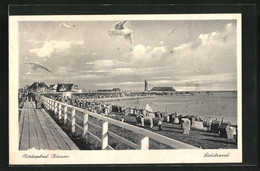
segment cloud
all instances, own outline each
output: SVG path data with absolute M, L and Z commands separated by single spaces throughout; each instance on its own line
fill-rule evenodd
M 41 48 L 34 48 L 29 50 L 30 53 L 36 53 L 39 58 L 50 57 L 53 53 L 54 51 L 59 52 L 65 51 L 69 49 L 73 46 L 77 45 L 81 45 L 85 43 L 82 41 L 60 41 L 53 40 L 49 41 L 45 41 Z
M 187 74 L 191 75 L 210 74 L 228 73 L 233 72 L 231 73 L 236 73 L 236 62 L 237 58 L 236 47 L 236 27 L 230 23 L 225 26 L 223 30 L 219 30 L 209 33 L 205 34 L 205 33 L 199 35 L 195 41 L 191 41 L 177 46 L 172 49 L 174 51 L 168 59 L 169 66 L 170 64 L 174 70 L 174 73 L 179 74 Z M 223 34 L 227 36 L 226 38 L 223 38 Z
M 101 69 L 101 70 L 105 70 L 107 68 L 113 68 L 118 67 L 127 66 L 127 63 L 122 61 L 116 60 L 96 60 L 91 62 L 87 62 L 84 64 L 91 66 L 93 67 L 91 68 L 95 69 L 91 71 L 93 71 L 97 70 L 97 71 Z
M 131 82 L 125 81 L 127 82 L 113 82 L 99 83 L 95 85 L 102 86 L 119 86 L 117 85 L 123 86 L 127 86 L 125 85 L 129 86 L 138 85 L 143 85 L 144 84 L 143 80 L 142 82 Z
M 156 61 L 160 61 L 167 50 L 166 51 L 166 47 L 162 46 L 157 47 L 147 46 L 145 46 L 140 44 L 135 46 L 134 46 L 132 51 L 126 54 L 127 58 L 129 58 L 130 61 L 133 67 L 136 66 L 140 66 L 154 64 L 152 65 L 156 64 Z
M 117 76 L 128 77 L 130 80 L 130 76 L 132 78 L 135 78 L 135 80 L 140 79 L 148 79 L 162 78 L 161 73 L 164 73 L 171 68 L 163 67 L 145 67 L 141 68 L 127 67 L 113 67 L 111 68 L 99 69 L 95 70 L 95 69 L 87 71 L 82 71 L 85 73 L 89 73 L 101 75 L 112 76 L 110 77 Z M 164 76 L 163 78 L 165 78 Z M 167 78 L 169 78 L 168 76 Z
M 87 74 L 85 75 L 81 75 L 77 76 L 78 78 L 83 79 L 92 79 L 105 78 L 103 76 L 97 75 Z

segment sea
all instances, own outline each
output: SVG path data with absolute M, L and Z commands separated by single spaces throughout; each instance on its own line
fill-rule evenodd
M 177 114 L 192 115 L 200 117 L 204 119 L 211 117 L 212 120 L 220 120 L 224 117 L 224 121 L 230 121 L 233 125 L 237 125 L 237 91 L 228 91 L 230 92 L 224 91 L 226 92 L 203 92 L 197 93 L 193 95 L 181 95 L 161 96 L 150 98 L 138 98 L 129 100 L 125 100 L 117 101 L 119 100 L 111 101 L 107 102 L 114 105 L 127 106 L 141 108 L 145 108 L 147 104 L 152 108 L 154 112 L 158 111 L 172 113 L 177 112 Z

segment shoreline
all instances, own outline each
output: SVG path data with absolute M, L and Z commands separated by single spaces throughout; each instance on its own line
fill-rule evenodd
M 95 99 L 91 99 L 96 101 L 99 102 L 104 102 L 119 101 L 130 100 L 143 99 L 150 98 L 161 97 L 159 96 L 133 96 L 129 97 L 119 97 L 109 98 Z
M 125 97 L 127 98 L 123 97 L 119 98 L 120 97 L 105 99 L 106 100 L 101 100 L 99 99 L 95 101 L 100 102 L 104 102 L 106 104 L 113 105 L 121 107 L 125 107 L 133 109 L 144 109 L 143 107 L 139 107 L 127 104 L 116 104 L 117 101 L 125 101 L 130 100 L 145 99 L 161 97 L 169 97 L 173 95 L 160 96 L 156 95 L 154 96 L 145 96 Z M 231 125 L 236 127 L 237 125 L 237 123 L 231 119 L 226 120 L 224 116 L 225 121 L 229 122 Z M 212 118 L 216 117 L 214 114 L 210 116 L 203 116 L 202 118 L 203 120 L 207 120 L 207 118 Z M 170 111 L 166 109 L 164 110 L 158 110 L 158 112 L 163 112 L 168 111 L 169 114 L 174 113 L 176 113 L 176 111 Z M 185 114 L 188 116 L 197 116 L 196 114 L 188 113 L 190 114 Z M 181 115 L 185 115 L 184 113 L 180 113 Z M 221 120 L 220 116 L 217 120 Z M 212 120 L 214 120 L 213 118 Z

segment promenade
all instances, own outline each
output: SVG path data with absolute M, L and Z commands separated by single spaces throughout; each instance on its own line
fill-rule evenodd
M 38 150 L 79 150 L 77 146 L 73 142 L 66 134 L 56 123 L 49 115 L 44 109 L 36 109 L 34 103 L 26 101 L 21 112 L 19 119 L 19 150 L 37 149 Z

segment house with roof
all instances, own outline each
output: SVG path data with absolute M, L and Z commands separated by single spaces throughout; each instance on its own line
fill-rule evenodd
M 119 88 L 114 88 L 112 89 L 102 89 L 96 91 L 98 92 L 121 92 L 121 89 Z
M 57 84 L 53 84 L 51 85 L 50 86 L 50 91 L 52 92 L 56 92 L 57 90 Z
M 121 92 L 121 89 L 119 88 L 113 88 L 112 91 L 119 92 Z
M 177 91 L 172 87 L 154 87 L 150 90 L 152 91 L 159 92 L 172 92 Z
M 34 82 L 34 83 L 26 89 L 29 91 L 35 91 L 44 92 L 48 92 L 49 91 L 49 87 L 43 82 Z
M 172 87 L 154 87 L 149 91 L 152 93 L 158 95 L 163 95 L 172 94 L 177 91 Z
M 78 85 L 70 83 L 68 84 L 61 83 L 61 84 L 58 83 L 56 91 L 59 92 L 77 92 L 79 90 Z

